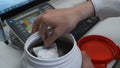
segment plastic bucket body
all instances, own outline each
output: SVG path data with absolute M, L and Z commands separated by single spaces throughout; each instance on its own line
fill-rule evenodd
M 82 61 L 81 52 L 78 47 L 74 38 L 71 34 L 67 34 L 59 38 L 59 39 L 55 42 L 59 44 L 57 46 L 59 51 L 59 49 L 62 50 L 64 55 L 61 56 L 57 58 L 47 58 L 49 59 L 43 58 L 39 58 L 33 55 L 31 51 L 29 50 L 33 47 L 35 46 L 31 44 L 34 44 L 34 42 L 38 42 L 39 41 L 40 43 L 40 37 L 37 31 L 36 33 L 35 33 L 28 38 L 25 44 L 24 51 L 25 49 L 23 56 L 23 68 L 81 68 L 82 65 Z M 68 42 L 66 44 L 66 41 L 70 41 Z

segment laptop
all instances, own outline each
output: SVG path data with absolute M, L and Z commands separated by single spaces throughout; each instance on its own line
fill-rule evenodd
M 48 3 L 46 2 L 50 0 L 0 0 L 0 16 L 2 20 L 3 21 L 7 23 L 11 30 L 10 35 L 10 40 L 14 45 L 15 46 L 23 48 L 24 46 L 24 44 L 28 37 L 31 35 L 32 25 L 35 19 L 42 13 L 46 10 L 50 9 L 54 9 L 55 8 Z M 77 42 L 85 33 L 86 33 L 96 24 L 98 23 L 99 19 L 98 17 L 91 17 L 86 19 L 82 21 L 80 21 L 80 22 L 76 27 L 71 33 L 75 38 Z
M 48 3 L 46 2 L 50 0 L 0 0 L 0 16 L 2 20 L 3 21 L 7 23 L 7 24 L 10 28 L 12 32 L 20 41 L 21 42 L 24 44 L 28 37 L 30 36 L 32 28 L 32 25 L 35 19 L 42 13 L 46 10 L 48 9 L 52 9 L 55 7 L 53 7 Z

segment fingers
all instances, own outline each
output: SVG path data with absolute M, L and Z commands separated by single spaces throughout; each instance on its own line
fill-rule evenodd
M 82 56 L 84 60 L 91 60 L 89 56 L 87 55 L 85 51 L 82 51 Z
M 47 31 L 47 29 L 48 25 L 46 23 L 42 22 L 39 29 L 40 34 L 41 38 L 44 42 L 44 45 L 47 46 L 54 42 L 60 35 L 60 33 L 59 30 L 60 32 L 59 28 L 54 28 L 52 32 L 52 34 L 48 35 L 47 34 L 48 29 Z
M 35 21 L 33 24 L 32 29 L 32 34 L 38 31 L 40 26 L 40 22 L 42 21 L 41 17 L 42 19 L 41 14 Z
M 42 40 L 45 41 L 46 36 L 47 26 L 46 24 L 42 22 L 39 29 L 40 35 Z
M 52 35 L 51 35 L 46 38 L 44 43 L 46 46 L 52 43 L 60 36 L 61 36 L 61 34 L 59 28 L 55 28 Z
M 89 56 L 84 52 L 86 51 L 82 51 L 82 60 L 83 58 L 82 68 L 94 68 L 94 65 L 93 65 L 91 60 Z

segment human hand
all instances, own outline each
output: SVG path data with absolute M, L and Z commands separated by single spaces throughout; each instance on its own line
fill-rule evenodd
M 93 65 L 91 60 L 89 56 L 83 51 L 82 52 L 82 57 L 83 61 L 82 64 L 82 68 L 94 68 L 94 65 Z
M 60 36 L 64 34 L 70 32 L 76 25 L 78 21 L 79 23 L 79 18 L 80 20 L 79 16 L 74 13 L 73 9 L 69 8 L 65 9 L 61 9 L 49 10 L 46 11 L 41 15 L 37 18 L 33 25 L 33 33 L 39 30 L 40 31 L 40 35 L 46 46 L 47 45 L 51 43 Z M 46 36 L 47 26 L 49 26 L 49 25 L 53 27 L 53 34 L 50 36 Z M 40 27 L 39 25 L 40 23 Z
M 44 41 L 44 45 L 48 45 L 55 41 L 57 38 L 64 34 L 69 32 L 74 29 L 78 22 L 92 15 L 94 11 L 93 12 L 93 7 L 90 1 L 88 1 L 84 3 L 79 6 L 77 6 L 69 8 L 61 9 L 57 9 L 53 10 L 53 9 L 45 11 L 45 12 L 38 17 L 35 21 L 33 25 L 32 32 L 33 33 L 37 31 L 41 32 L 40 33 L 40 35 L 43 41 Z M 46 35 L 47 29 L 48 26 L 52 26 L 53 28 L 53 34 L 49 36 Z

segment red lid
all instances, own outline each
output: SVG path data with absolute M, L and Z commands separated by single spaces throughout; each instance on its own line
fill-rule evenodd
M 117 47 L 115 43 L 111 40 L 103 36 L 97 35 L 89 35 L 91 36 L 87 36 L 83 38 L 78 41 L 78 45 L 80 49 L 85 51 L 88 55 L 89 57 L 90 55 L 90 57 L 93 62 L 93 63 L 98 64 L 106 64 L 110 62 L 111 60 L 115 59 L 119 59 L 120 57 L 120 51 L 119 47 Z

